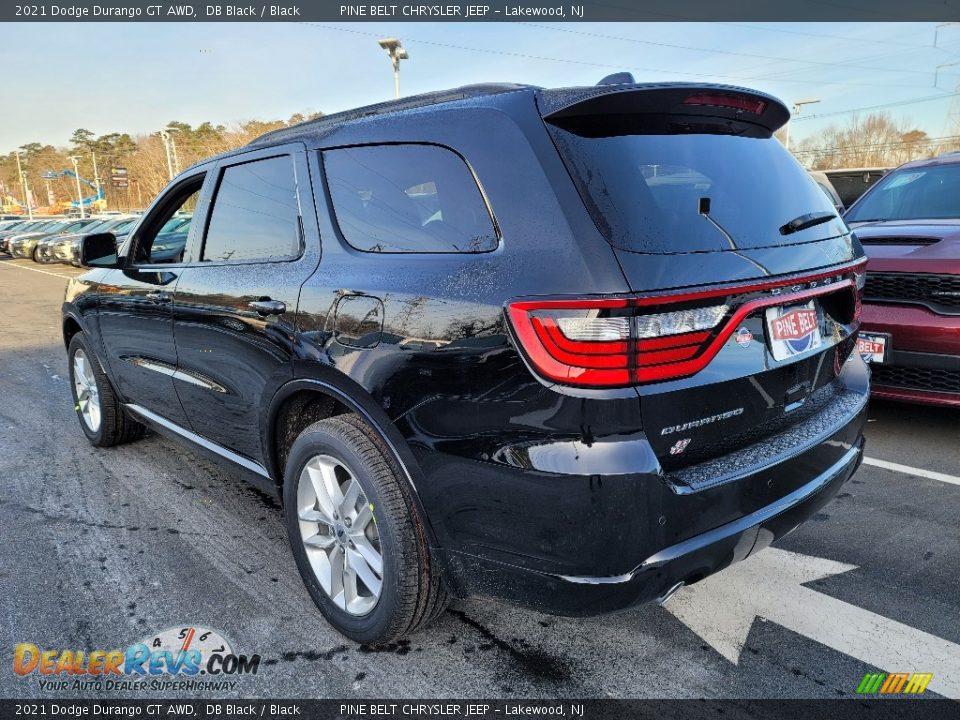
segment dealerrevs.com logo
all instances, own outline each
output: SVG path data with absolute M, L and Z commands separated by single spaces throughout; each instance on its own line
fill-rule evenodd
M 235 689 L 237 676 L 257 674 L 261 660 L 260 654 L 245 655 L 235 653 L 230 644 L 219 632 L 196 626 L 186 626 L 167 629 L 122 649 L 45 649 L 33 643 L 19 643 L 14 650 L 13 671 L 20 677 L 37 677 L 40 691 L 118 691 L 141 690 L 223 691 Z

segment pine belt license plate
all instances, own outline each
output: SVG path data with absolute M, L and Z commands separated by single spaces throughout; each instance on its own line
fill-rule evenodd
M 857 341 L 857 350 L 866 362 L 874 364 L 881 364 L 885 362 L 889 356 L 891 341 L 891 336 L 884 334 L 868 333 L 860 332 Z
M 820 314 L 815 302 L 811 301 L 803 305 L 771 307 L 766 310 L 765 316 L 772 355 L 778 361 L 818 348 L 821 344 L 820 321 Z

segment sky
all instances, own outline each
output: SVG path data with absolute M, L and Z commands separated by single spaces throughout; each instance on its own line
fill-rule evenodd
M 960 109 L 960 24 L 894 23 L 412 23 L 237 23 L 88 23 L 0 24 L 3 112 L 0 121 L 0 154 L 32 141 L 66 147 L 73 130 L 83 127 L 99 135 L 112 132 L 147 133 L 176 120 L 196 125 L 204 121 L 228 125 L 250 119 L 284 119 L 297 112 L 334 112 L 391 98 L 394 90 L 390 62 L 375 40 L 386 35 L 400 38 L 411 57 L 401 65 L 401 92 L 405 95 L 479 82 L 506 81 L 553 87 L 594 84 L 607 73 L 630 70 L 638 81 L 675 80 L 737 84 L 766 91 L 790 103 L 815 98 L 821 102 L 804 106 L 790 128 L 794 142 L 850 119 L 849 110 L 884 105 L 891 114 L 938 137 L 949 134 L 947 119 L 951 109 Z

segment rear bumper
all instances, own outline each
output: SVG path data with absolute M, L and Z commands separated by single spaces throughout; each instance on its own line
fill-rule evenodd
M 513 601 L 552 614 L 574 616 L 604 614 L 625 609 L 657 599 L 680 583 L 691 584 L 746 558 L 794 530 L 832 500 L 842 486 L 854 473 L 862 461 L 864 440 L 862 436 L 832 466 L 787 496 L 748 515 L 655 553 L 628 574 L 610 577 L 565 576 L 536 572 L 513 565 L 460 553 L 446 553 L 447 565 L 456 576 L 470 579 L 468 591 L 508 598 Z
M 877 398 L 936 405 L 960 406 L 960 316 L 939 315 L 922 307 L 864 304 L 861 331 L 885 333 L 892 337 L 892 351 L 889 363 L 873 366 L 872 395 Z
M 489 464 L 454 463 L 448 455 L 442 465 L 450 471 L 442 485 L 447 490 L 433 499 L 429 482 L 418 486 L 440 546 L 435 551 L 444 568 L 451 591 L 461 596 L 480 595 L 496 597 L 552 614 L 578 616 L 613 612 L 659 598 L 677 584 L 694 582 L 743 559 L 793 530 L 829 502 L 861 463 L 867 412 L 867 369 L 856 354 L 846 362 L 843 390 L 807 420 L 740 450 L 673 472 L 665 472 L 650 453 L 648 467 L 637 453 L 634 474 L 573 476 L 491 468 Z

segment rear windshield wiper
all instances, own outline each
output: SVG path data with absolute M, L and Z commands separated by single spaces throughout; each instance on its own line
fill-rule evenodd
M 837 217 L 835 212 L 824 212 L 811 213 L 799 216 L 780 227 L 779 231 L 781 235 L 788 235 L 829 221 Z

